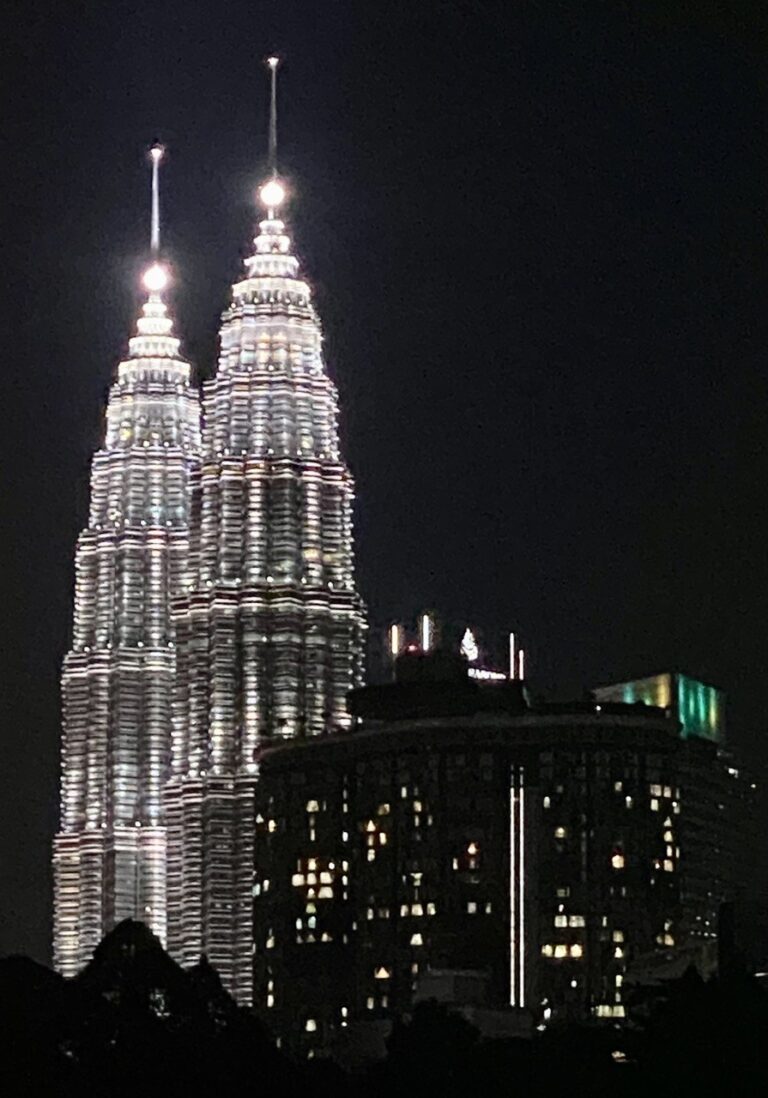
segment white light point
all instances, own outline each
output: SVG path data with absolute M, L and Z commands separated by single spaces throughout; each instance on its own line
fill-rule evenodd
M 151 159 L 155 162 L 159 162 L 162 158 L 165 151 L 162 145 L 156 144 L 150 150 L 150 155 Z
M 161 265 L 156 263 L 147 269 L 143 276 L 143 283 L 145 288 L 151 293 L 158 293 L 162 291 L 167 287 L 169 279 L 167 270 Z
M 261 187 L 259 192 L 259 196 L 262 203 L 267 209 L 274 209 L 280 206 L 286 198 L 286 192 L 284 186 L 276 179 L 271 179 Z

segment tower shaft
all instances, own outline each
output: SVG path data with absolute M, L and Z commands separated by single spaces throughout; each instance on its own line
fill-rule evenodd
M 193 963 L 204 951 L 241 1002 L 251 999 L 254 799 L 260 749 L 272 740 L 316 735 L 350 726 L 345 694 L 361 682 L 364 615 L 354 580 L 352 532 L 353 481 L 339 453 L 337 393 L 323 366 L 320 325 L 282 222 L 271 208 L 255 240 L 255 253 L 246 263 L 247 276 L 233 287 L 232 303 L 223 316 L 218 374 L 204 386 L 204 457 L 192 488 L 190 554 L 193 588 L 173 604 L 178 646 L 171 782 L 167 791 L 169 830 L 169 946 L 178 960 Z
M 166 845 L 163 792 L 169 771 L 172 691 L 175 668 L 174 628 L 170 613 L 171 596 L 187 583 L 189 474 L 199 454 L 199 403 L 160 296 L 152 293 L 108 397 L 106 441 L 92 462 L 89 522 L 77 542 L 73 640 L 62 670 L 63 725 L 60 828 L 54 840 L 54 962 L 63 975 L 73 975 L 88 959 L 104 933 L 126 916 L 144 921 L 163 939 L 166 932 L 165 869 Z

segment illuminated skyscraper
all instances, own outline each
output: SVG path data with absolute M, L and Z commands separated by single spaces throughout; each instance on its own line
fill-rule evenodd
M 259 193 L 265 210 L 243 278 L 232 287 L 232 303 L 223 315 L 218 374 L 204 385 L 204 454 L 200 475 L 193 483 L 191 530 L 192 589 L 176 605 L 178 669 L 171 780 L 168 787 L 169 855 L 168 867 L 169 947 L 178 961 L 192 964 L 204 952 L 241 1002 L 251 996 L 254 797 L 260 748 L 269 740 L 312 736 L 350 726 L 345 695 L 360 682 L 365 622 L 354 580 L 352 526 L 353 482 L 339 452 L 336 391 L 324 368 L 320 325 L 280 213 L 287 194 L 274 169 L 274 78 L 273 63 L 272 174 Z
M 54 960 L 64 975 L 74 974 L 87 960 L 105 932 L 125 917 L 143 919 L 161 939 L 166 933 L 165 871 L 166 835 L 163 818 L 163 788 L 168 776 L 175 649 L 170 613 L 171 595 L 186 586 L 188 551 L 188 485 L 190 469 L 199 456 L 199 399 L 190 384 L 190 365 L 182 359 L 162 295 L 169 275 L 158 262 L 157 169 L 162 150 L 153 148 L 153 263 L 143 278 L 148 297 L 108 398 L 105 446 L 93 457 L 89 521 L 77 544 L 73 641 L 62 670 L 63 723 L 60 829 L 54 840 Z

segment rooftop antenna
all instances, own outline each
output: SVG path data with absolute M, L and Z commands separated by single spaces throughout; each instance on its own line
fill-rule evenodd
M 268 147 L 268 165 L 272 178 L 277 178 L 277 70 L 281 60 L 274 55 L 267 58 L 267 64 L 270 71 L 270 82 L 271 90 Z

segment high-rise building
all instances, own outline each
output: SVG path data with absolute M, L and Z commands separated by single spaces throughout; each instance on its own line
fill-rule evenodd
M 255 1007 L 279 1037 L 305 1054 L 333 1051 L 405 1014 L 440 981 L 477 977 L 484 1011 L 523 1013 L 535 1026 L 602 1019 L 612 1025 L 628 1016 L 623 986 L 638 965 L 669 969 L 685 959 L 714 956 L 720 906 L 739 897 L 735 865 L 751 790 L 720 757 L 716 744 L 683 736 L 673 709 L 602 700 L 531 704 L 524 682 L 474 681 L 458 652 L 407 650 L 396 661 L 396 682 L 357 690 L 349 704 L 363 724 L 346 735 L 277 746 L 264 754 L 257 798 L 254 899 Z
M 685 809 L 676 772 L 677 723 L 663 710 L 595 702 L 530 707 L 523 682 L 473 682 L 458 654 L 416 652 L 399 657 L 397 683 L 357 691 L 350 703 L 363 725 L 346 735 L 275 747 L 264 755 L 258 792 L 254 895 L 255 1007 L 277 1035 L 304 1052 L 331 1050 L 347 1029 L 409 1013 L 425 978 L 436 971 L 483 974 L 487 1009 L 523 1011 L 537 1024 L 624 1017 L 622 979 L 634 956 L 674 949 L 680 918 L 679 824 Z
M 105 442 L 92 461 L 89 523 L 77 542 L 73 640 L 62 673 L 63 720 L 60 829 L 54 840 L 54 960 L 59 971 L 70 976 L 86 963 L 105 932 L 125 918 L 142 919 L 162 940 L 166 934 L 165 830 L 162 794 L 169 770 L 172 695 L 175 661 L 174 634 L 170 614 L 171 596 L 186 586 L 188 551 L 188 485 L 190 470 L 199 456 L 199 399 L 190 382 L 190 366 L 181 356 L 163 297 L 168 271 L 155 260 L 143 277 L 148 296 L 109 395 Z M 156 200 L 157 166 L 162 150 L 153 149 L 153 192 Z M 153 251 L 157 251 L 157 203 L 153 209 Z
M 351 726 L 345 695 L 361 681 L 365 621 L 354 578 L 352 525 L 353 483 L 339 450 L 337 394 L 324 366 L 320 324 L 280 212 L 287 190 L 274 171 L 259 193 L 265 210 L 243 278 L 233 286 L 231 303 L 223 316 L 218 372 L 203 388 L 204 425 L 202 468 L 193 485 L 191 532 L 192 589 L 174 607 L 178 634 L 178 668 L 171 781 L 168 786 L 169 856 L 168 866 L 169 948 L 178 961 L 193 963 L 205 952 L 237 999 L 246 1003 L 251 995 L 254 798 L 261 749 L 267 741 L 310 737 Z

